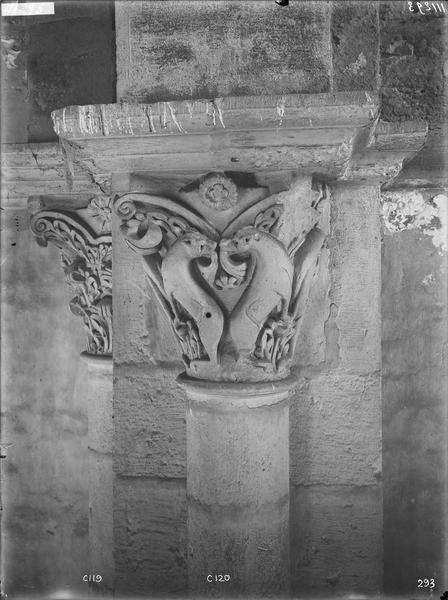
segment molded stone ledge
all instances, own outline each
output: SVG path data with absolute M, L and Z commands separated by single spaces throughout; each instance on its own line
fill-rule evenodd
M 408 122 L 392 123 L 379 121 L 371 136 L 367 146 L 354 156 L 347 171 L 341 179 L 348 180 L 355 180 L 376 179 L 391 185 L 400 173 L 405 163 L 413 157 L 423 146 L 426 140 L 428 132 L 428 124 L 424 121 L 417 120 Z
M 192 100 L 160 102 L 149 104 L 132 104 L 128 103 L 69 106 L 52 112 L 55 131 L 59 137 L 67 139 L 82 139 L 94 137 L 155 135 L 205 133 L 226 129 L 233 131 L 249 129 L 293 128 L 300 127 L 337 126 L 343 123 L 352 126 L 365 124 L 366 118 L 372 117 L 377 113 L 378 99 L 376 93 L 360 92 L 341 92 L 337 93 L 303 94 L 288 94 L 280 96 L 245 96 Z
M 318 173 L 328 178 L 337 178 L 345 172 L 354 150 L 368 138 L 378 113 L 378 102 L 375 96 L 362 92 L 351 93 L 237 97 L 208 100 L 165 102 L 143 105 L 124 104 L 68 107 L 52 113 L 56 131 L 76 164 L 85 166 L 92 174 L 96 172 L 131 173 L 141 171 L 164 173 L 200 171 L 241 171 L 292 170 L 307 174 Z
M 150 104 L 122 104 L 71 106 L 52 112 L 55 128 L 73 164 L 84 167 L 92 176 L 106 172 L 119 173 L 150 172 L 159 174 L 199 171 L 242 171 L 251 172 L 274 171 L 294 171 L 330 180 L 339 178 L 349 180 L 371 178 L 384 181 L 397 175 L 404 160 L 413 156 L 424 144 L 427 129 L 423 122 L 414 122 L 392 125 L 378 122 L 379 103 L 376 95 L 368 92 L 344 92 L 327 94 L 304 94 L 277 96 L 254 96 L 166 102 Z
M 75 166 L 72 175 L 67 174 L 67 167 L 61 146 L 57 143 L 38 143 L 34 144 L 2 144 L 1 161 L 1 175 L 2 179 L 1 194 L 2 207 L 24 202 L 32 195 L 40 194 L 61 196 L 71 193 L 80 197 L 89 198 L 94 194 L 101 192 L 100 186 L 96 185 L 87 171 Z

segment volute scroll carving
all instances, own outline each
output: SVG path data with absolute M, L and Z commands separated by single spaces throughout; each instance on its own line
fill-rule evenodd
M 300 326 L 325 237 L 318 225 L 321 214 L 318 200 L 298 196 L 294 186 L 288 191 L 268 196 L 267 188 L 257 188 L 253 194 L 245 193 L 226 174 L 206 174 L 197 184 L 195 197 L 190 183 L 187 194 L 182 193 L 170 198 L 142 193 L 127 193 L 115 200 L 115 211 L 122 221 L 121 230 L 129 247 L 141 256 L 145 274 L 157 298 L 169 319 L 181 349 L 188 375 L 196 378 L 229 381 L 257 381 L 281 379 L 288 376 Z M 204 215 L 199 212 L 204 201 L 204 190 L 207 184 L 229 190 L 237 200 L 216 205 L 216 219 L 210 210 Z M 302 219 L 294 235 L 285 233 L 286 203 L 292 200 L 300 207 Z
M 112 355 L 112 241 L 110 229 L 111 205 L 110 197 L 97 197 L 91 199 L 86 207 L 74 210 L 47 208 L 43 205 L 32 215 L 30 226 L 38 245 L 46 246 L 50 242 L 60 250 L 60 256 L 66 280 L 75 293 L 69 305 L 72 313 L 82 318 L 87 331 L 87 353 L 99 355 Z

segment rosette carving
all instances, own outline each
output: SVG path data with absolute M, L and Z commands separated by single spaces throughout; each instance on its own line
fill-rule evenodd
M 87 352 L 91 354 L 111 355 L 112 351 L 112 243 L 110 231 L 110 201 L 97 198 L 91 201 L 87 210 L 92 217 L 99 219 L 98 228 L 105 233 L 97 234 L 82 216 L 82 211 L 47 210 L 43 209 L 34 214 L 31 220 L 31 228 L 38 243 L 43 246 L 52 243 L 60 250 L 61 261 L 67 282 L 76 293 L 70 302 L 70 311 L 82 318 L 87 330 Z
M 189 374 L 196 377 L 223 380 L 254 380 L 280 378 L 287 376 L 297 341 L 300 326 L 325 235 L 316 225 L 320 215 L 315 201 L 299 199 L 304 205 L 304 219 L 298 226 L 299 233 L 286 240 L 280 234 L 284 217 L 283 197 L 281 193 L 241 206 L 215 206 L 219 216 L 214 222 L 209 210 L 206 218 L 181 200 L 130 192 L 115 200 L 115 210 L 122 222 L 121 230 L 129 246 L 141 256 L 146 277 L 170 321 Z M 216 180 L 210 175 L 203 178 L 198 190 L 199 199 L 203 200 L 203 183 Z M 227 210 L 228 218 L 224 226 L 222 216 Z

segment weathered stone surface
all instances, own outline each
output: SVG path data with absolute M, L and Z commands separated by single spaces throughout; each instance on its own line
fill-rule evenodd
M 164 136 L 166 144 L 171 134 L 225 133 L 225 129 L 242 134 L 247 131 L 263 134 L 265 145 L 278 145 L 279 141 L 265 130 L 276 131 L 277 136 L 282 139 L 283 133 L 291 135 L 290 129 L 306 129 L 305 136 L 300 145 L 307 145 L 309 138 L 317 135 L 323 128 L 330 144 L 343 139 L 355 128 L 374 124 L 378 110 L 378 96 L 373 92 L 363 91 L 347 92 L 307 94 L 271 94 L 206 98 L 174 101 L 162 101 L 151 103 L 132 103 L 72 105 L 51 112 L 55 130 L 61 139 L 77 141 L 77 146 L 82 149 L 82 141 L 93 138 L 133 136 L 133 154 L 143 153 L 140 145 L 135 146 L 136 139 L 146 136 Z M 247 140 L 246 145 L 250 147 L 252 140 Z M 318 142 L 324 141 L 322 132 Z M 292 146 L 292 141 L 300 142 L 294 138 L 289 138 Z M 197 144 L 193 149 L 197 151 L 201 147 Z M 168 146 L 173 153 L 175 145 Z M 187 143 L 185 134 L 183 144 Z M 242 140 L 236 136 L 235 141 Z
M 379 198 L 379 185 L 341 183 L 332 186 L 329 232 L 327 240 L 330 284 L 328 294 L 321 308 L 324 315 L 323 359 L 321 363 L 300 364 L 298 390 L 291 399 L 290 415 L 291 507 L 291 562 L 293 591 L 333 595 L 339 592 L 366 593 L 381 589 L 382 515 L 381 480 L 382 461 L 381 438 L 382 414 L 380 372 L 381 356 L 380 333 L 380 276 L 381 272 Z
M 347 90 L 374 90 L 378 89 L 379 53 L 379 31 L 378 16 L 379 2 L 366 3 L 361 1 L 349 2 L 345 1 L 333 3 L 331 22 L 332 65 L 333 69 L 333 89 L 338 91 Z
M 405 163 L 412 159 L 425 144 L 428 133 L 428 124 L 424 121 L 409 121 L 402 123 L 393 123 L 380 121 L 371 135 L 366 147 L 358 147 L 358 154 L 350 162 L 347 169 L 342 178 L 348 181 L 352 180 L 357 181 L 375 181 L 386 186 L 392 186 L 395 179 L 400 173 Z
M 116 473 L 125 476 L 155 476 L 165 478 L 185 477 L 186 448 L 185 435 L 185 403 L 184 396 L 174 380 L 181 369 L 175 367 L 170 369 L 161 366 L 151 368 L 145 363 L 141 365 L 135 364 L 116 365 L 114 371 L 115 380 L 114 391 L 115 461 Z
M 114 433 L 113 408 L 113 362 L 111 356 L 97 355 L 87 355 L 83 352 L 82 359 L 87 363 L 88 377 L 87 393 L 88 405 L 89 467 L 89 573 L 94 574 L 100 574 L 102 578 L 100 582 L 94 582 L 91 586 L 96 592 L 111 593 L 114 588 L 113 529 L 113 483 L 114 479 L 113 468 Z
M 443 123 L 431 123 L 428 132 L 427 139 L 425 145 L 419 153 L 412 159 L 407 161 L 399 175 L 387 187 L 414 187 L 437 188 L 448 187 L 448 176 L 446 166 L 446 141 L 448 138 L 448 124 Z
M 185 596 L 187 585 L 186 554 L 187 549 L 185 480 L 181 479 L 171 480 L 140 478 L 125 479 L 118 477 L 115 481 L 114 539 L 117 580 L 116 595 L 125 597 L 135 594 L 145 596 L 151 595 L 157 597 L 164 594 Z
M 411 13 L 407 4 L 391 1 L 381 3 L 379 12 L 381 36 L 382 119 L 390 121 L 417 119 L 425 119 L 442 122 L 446 117 L 446 103 L 443 92 L 444 81 L 446 77 L 444 41 L 446 37 L 447 20 L 444 14 L 432 12 L 427 14 Z
M 439 190 L 440 194 L 431 189 L 395 189 L 383 192 L 382 197 L 382 220 L 385 231 L 392 233 L 416 230 L 420 233 L 430 237 L 434 246 L 439 254 L 443 255 L 448 250 L 448 196 L 444 190 Z
M 330 299 L 329 295 L 330 281 L 329 263 L 330 251 L 325 242 L 321 252 L 317 270 L 310 293 L 307 309 L 301 322 L 299 342 L 296 349 L 294 361 L 300 371 L 310 367 L 317 367 L 326 360 L 330 360 L 331 344 L 327 338 L 326 326 L 330 311 Z M 321 224 L 327 234 L 325 216 Z M 329 210 L 330 202 L 324 211 Z
M 238 594 L 256 595 L 288 592 L 289 588 L 289 420 L 288 385 L 284 383 L 244 384 L 229 383 L 220 386 L 183 377 L 181 381 L 187 392 L 187 480 L 189 553 L 188 558 L 189 590 L 214 596 L 219 589 L 229 595 Z M 220 573 L 222 569 L 230 575 L 230 580 L 223 585 L 207 581 L 207 574 Z
M 198 504 L 189 502 L 188 515 L 189 549 L 192 555 L 189 559 L 188 580 L 189 588 L 197 593 L 206 597 L 239 597 L 283 597 L 289 588 L 289 502 L 285 499 L 281 502 L 259 506 L 256 511 L 249 509 L 243 510 L 233 507 L 226 511 L 221 509 L 205 508 Z M 230 575 L 229 581 L 219 582 L 207 580 L 207 576 L 221 573 Z
M 447 575 L 446 485 L 447 377 L 447 279 L 446 226 L 448 213 L 447 196 L 428 190 L 404 190 L 385 195 L 385 204 L 395 201 L 395 229 L 386 222 L 383 250 L 383 289 L 382 304 L 383 326 L 383 365 L 382 369 L 384 481 L 385 590 L 391 594 L 414 591 L 415 573 L 425 572 L 439 582 Z M 433 214 L 439 203 L 441 210 L 438 215 Z M 435 196 L 440 202 L 431 202 Z
M 382 500 L 380 487 L 373 485 L 356 487 L 340 485 L 324 485 L 315 486 L 291 486 L 291 555 L 292 591 L 300 597 L 306 589 L 307 595 L 313 597 L 334 597 L 340 594 L 344 596 L 378 593 L 381 589 L 382 573 Z
M 378 374 L 364 375 L 355 375 L 343 370 L 339 369 L 313 377 L 309 384 L 302 382 L 303 388 L 291 400 L 291 480 L 295 483 L 305 485 L 321 484 L 326 485 L 372 485 L 381 478 L 381 418 L 380 383 Z
M 20 203 L 23 204 L 29 196 L 41 194 L 80 199 L 87 199 L 97 192 L 107 192 L 92 181 L 88 174 L 73 165 L 73 172 L 69 173 L 65 162 L 64 155 L 59 144 L 55 143 L 29 144 L 8 144 L 4 143 L 0 157 L 2 179 L 1 194 L 2 206 Z
M 96 179 L 112 172 L 116 174 L 141 172 L 164 173 L 223 171 L 256 172 L 279 170 L 299 171 L 304 175 L 315 175 L 332 179 L 342 176 L 364 148 L 377 124 L 377 95 L 365 92 L 339 92 L 332 94 L 309 94 L 270 96 L 249 96 L 165 102 L 150 104 L 122 104 L 71 106 L 52 112 L 56 130 L 72 163 L 83 167 Z
M 269 0 L 242 3 L 224 2 L 165 1 L 116 2 L 117 65 L 117 94 L 119 99 L 131 102 L 150 102 L 191 98 L 203 98 L 220 96 L 330 91 L 330 49 L 328 43 L 330 23 L 330 4 L 321 2 L 294 2 L 285 10 Z
M 372 185 L 336 183 L 332 188 L 331 231 L 328 245 L 331 249 L 330 267 L 332 280 L 330 296 L 334 309 L 334 322 L 339 332 L 338 341 L 340 366 L 350 374 L 379 375 L 381 361 L 380 306 L 380 282 L 381 272 L 379 191 L 378 186 Z
M 389 121 L 400 121 L 412 118 L 428 119 L 429 123 L 429 132 L 428 139 L 422 151 L 405 166 L 396 183 L 399 186 L 413 185 L 429 187 L 443 186 L 447 184 L 446 167 L 446 127 L 447 105 L 444 90 L 447 75 L 445 43 L 448 23 L 444 14 L 434 10 L 429 2 L 430 13 L 424 3 L 422 15 L 414 2 L 415 12 L 410 12 L 408 5 L 392 1 L 381 2 L 380 8 L 381 54 L 380 60 L 381 72 L 382 119 Z

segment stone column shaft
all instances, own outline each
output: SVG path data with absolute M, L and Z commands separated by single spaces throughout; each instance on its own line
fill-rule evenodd
M 289 591 L 289 412 L 288 385 L 222 384 L 219 388 L 210 384 L 201 385 L 181 378 L 187 392 L 187 486 L 188 508 L 188 569 L 190 590 L 209 596 L 225 593 L 230 595 L 271 593 L 278 596 Z
M 94 581 L 90 583 L 90 589 L 95 593 L 112 594 L 114 587 L 113 530 L 113 388 L 112 371 L 113 365 L 111 357 L 92 355 L 83 352 L 82 359 L 87 363 L 88 377 L 87 387 L 88 399 L 89 476 L 89 574 L 94 576 Z

